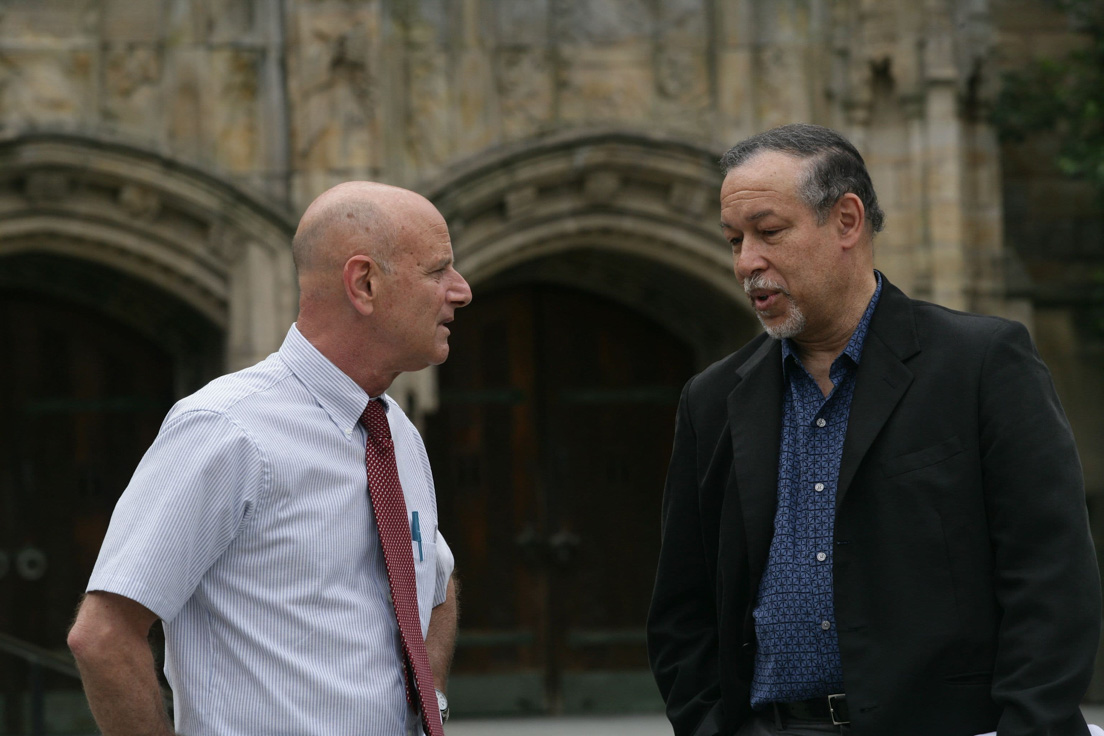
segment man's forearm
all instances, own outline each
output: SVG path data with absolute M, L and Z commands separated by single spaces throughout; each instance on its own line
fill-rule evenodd
M 432 609 L 426 640 L 426 647 L 433 674 L 435 687 L 443 692 L 447 690 L 447 683 L 454 653 L 458 626 L 459 606 L 458 602 L 459 586 L 454 575 L 448 582 L 445 601 Z
M 150 626 L 156 618 L 132 601 L 112 594 L 97 593 L 87 596 L 69 635 L 69 643 L 74 654 L 91 711 L 104 736 L 171 736 L 174 732 L 163 703 L 154 660 L 146 637 Z
M 127 736 L 131 734 L 146 736 L 170 736 L 174 733 L 164 707 L 159 684 L 154 673 L 154 663 L 150 655 L 147 662 L 135 662 L 126 667 L 118 663 L 109 663 L 106 667 L 78 663 L 87 699 L 92 713 L 104 736 Z

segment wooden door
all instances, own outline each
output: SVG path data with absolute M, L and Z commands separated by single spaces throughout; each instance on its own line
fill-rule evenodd
M 461 631 L 451 688 L 458 711 L 477 712 L 638 710 L 660 705 L 647 666 L 643 628 L 659 549 L 658 516 L 679 391 L 693 370 L 690 351 L 681 341 L 632 311 L 603 299 L 570 289 L 540 286 L 482 295 L 457 315 L 449 360 L 440 370 L 441 410 L 431 419 L 427 439 L 437 482 L 441 527 L 454 550 L 463 587 Z
M 172 402 L 172 362 L 165 354 L 122 327 L 88 309 L 29 294 L 0 292 L 0 488 L 0 630 L 42 647 L 65 651 L 65 635 L 98 553 L 114 505 Z M 27 685 L 26 665 L 10 656 L 1 656 L 0 676 L 5 696 L 4 721 L 9 733 L 21 732 L 23 688 Z M 48 673 L 47 689 L 78 689 L 79 683 Z

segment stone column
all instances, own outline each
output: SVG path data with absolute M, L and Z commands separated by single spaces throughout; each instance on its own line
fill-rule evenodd
M 286 261 L 271 249 L 239 232 L 229 230 L 220 236 L 224 241 L 232 263 L 229 288 L 229 315 L 226 343 L 227 371 L 234 371 L 256 363 L 278 349 L 295 314 L 289 314 L 289 291 L 293 296 Z
M 956 309 L 969 309 L 966 291 L 968 280 L 966 251 L 966 228 L 964 208 L 964 179 L 965 157 L 963 128 L 958 108 L 957 91 L 958 72 L 955 64 L 953 31 L 944 2 L 928 0 L 928 29 L 924 40 L 925 98 L 925 126 L 924 157 L 926 164 L 925 194 L 928 202 L 927 225 L 931 254 L 931 298 L 937 303 Z
M 718 135 L 724 148 L 728 148 L 756 131 L 757 119 L 755 113 L 757 103 L 754 64 L 755 12 L 753 0 L 735 0 L 715 4 L 716 24 L 715 28 L 717 93 Z

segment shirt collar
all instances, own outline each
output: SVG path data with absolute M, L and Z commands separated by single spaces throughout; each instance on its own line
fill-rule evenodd
M 279 357 L 303 384 L 346 437 L 352 437 L 368 401 L 372 398 L 351 378 L 330 361 L 299 332 L 297 325 L 293 324 L 279 350 Z M 385 409 L 389 410 L 389 398 L 384 394 L 379 397 Z
M 876 277 L 876 288 L 860 321 L 853 332 L 841 355 L 846 355 L 857 365 L 859 364 L 865 340 L 873 314 L 882 292 L 883 279 L 881 273 L 875 269 L 874 273 Z M 795 361 L 800 362 L 796 352 L 796 347 L 790 338 L 783 338 L 782 343 L 783 371 L 787 377 L 791 358 Z

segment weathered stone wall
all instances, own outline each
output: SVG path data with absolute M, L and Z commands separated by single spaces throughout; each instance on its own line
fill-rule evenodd
M 881 267 L 914 292 L 954 306 L 1005 312 L 1030 320 L 1029 310 L 1004 296 L 997 153 L 989 127 L 970 118 L 993 45 L 988 3 L 719 0 L 492 0 L 326 1 L 84 0 L 80 2 L 9 2 L 0 10 L 0 121 L 7 136 L 30 130 L 61 129 L 123 140 L 211 170 L 234 184 L 283 204 L 294 216 L 325 187 L 349 178 L 376 178 L 407 185 L 431 183 L 450 167 L 503 145 L 536 140 L 555 131 L 601 127 L 683 141 L 715 154 L 742 136 L 786 121 L 811 120 L 841 127 L 866 151 L 892 222 L 880 245 Z
M 864 150 L 889 221 L 877 244 L 879 267 L 913 294 L 952 306 L 1014 316 L 1033 326 L 1033 300 L 1076 337 L 1082 313 L 1059 298 L 1064 286 L 1087 272 L 1085 254 L 1098 251 L 1102 222 L 1080 189 L 1040 163 L 1044 150 L 1000 148 L 985 115 L 1001 70 L 1046 50 L 1060 51 L 1072 35 L 1063 18 L 1040 0 L 880 0 L 221 0 L 7 0 L 0 5 L 0 136 L 9 142 L 52 130 L 96 144 L 108 140 L 205 173 L 293 222 L 312 197 L 338 181 L 363 177 L 412 186 L 448 199 L 471 184 L 461 174 L 505 150 L 521 161 L 550 141 L 573 139 L 577 152 L 610 134 L 637 138 L 644 148 L 677 145 L 706 161 L 746 134 L 788 121 L 807 120 L 839 127 Z M 647 201 L 656 192 L 620 187 L 634 177 L 615 157 L 598 166 L 590 157 L 590 185 L 571 192 L 531 169 L 516 177 L 541 183 L 510 192 L 508 212 L 518 212 L 523 197 L 558 196 L 558 227 L 576 226 L 603 186 L 614 199 Z M 1061 385 L 1079 433 L 1096 447 L 1104 437 L 1099 398 L 1100 350 L 1088 342 L 1054 342 L 1052 329 L 1044 350 L 1062 374 L 1089 375 Z M 712 228 L 717 202 L 707 173 L 689 179 L 656 165 L 643 179 L 671 191 L 655 201 L 692 201 L 680 210 Z M 705 263 L 723 280 L 727 255 L 719 237 L 711 256 L 680 246 L 673 235 L 671 267 L 698 281 Z M 675 211 L 656 203 L 624 212 L 621 236 Z M 290 276 L 252 273 L 241 265 L 236 304 L 249 305 L 249 290 Z M 218 318 L 238 331 L 235 344 L 246 345 L 260 310 Z M 524 222 L 528 241 L 556 237 L 547 218 Z M 1104 468 L 1095 453 L 1085 452 L 1094 491 L 1104 491 Z M 270 338 L 236 352 L 235 365 L 272 347 Z M 453 224 L 458 253 L 466 253 L 462 218 Z M 586 231 L 592 247 L 604 248 L 603 235 Z M 617 285 L 591 284 L 616 296 Z M 718 285 L 720 298 L 741 301 Z M 700 345 L 702 361 L 714 350 Z
M 1005 144 L 1001 154 L 1006 252 L 1013 254 L 1020 269 L 1010 279 L 1009 290 L 1029 294 L 1035 306 L 1038 347 L 1050 367 L 1078 438 L 1089 491 L 1095 496 L 1104 497 L 1104 415 L 1104 212 L 1091 185 L 1064 177 L 1055 164 L 1057 141 L 1044 135 L 1032 140 Z M 995 70 L 1012 69 L 1029 59 L 1060 58 L 1076 45 L 1087 40 L 1077 34 L 1068 17 L 1048 5 L 1018 0 L 996 1 L 995 33 L 999 41 L 992 59 Z M 1104 549 L 1104 527 L 1097 545 Z
M 878 265 L 910 292 L 948 305 L 1010 315 L 1032 324 L 1032 299 L 1041 298 L 1049 323 L 1068 321 L 1072 343 L 1047 337 L 1046 356 L 1063 364 L 1059 375 L 1100 366 L 1099 350 L 1077 339 L 1079 313 L 1054 294 L 1086 273 L 1085 260 L 1099 249 L 1101 225 L 1085 189 L 1067 182 L 1045 164 L 1045 149 L 1000 149 L 984 116 L 1000 71 L 1030 55 L 1061 51 L 1071 34 L 1062 17 L 1037 0 L 891 2 L 792 0 L 390 0 L 223 0 L 8 0 L 0 6 L 0 132 L 9 142 L 31 133 L 61 131 L 94 141 L 115 141 L 203 171 L 294 218 L 317 193 L 342 179 L 373 178 L 439 192 L 441 180 L 465 187 L 453 174 L 497 150 L 524 150 L 573 130 L 583 148 L 589 130 L 677 143 L 713 157 L 742 136 L 785 121 L 808 120 L 840 127 L 865 151 L 890 224 L 878 242 Z M 1080 379 L 1062 387 L 1081 435 L 1101 444 L 1100 386 Z M 1104 471 L 1095 453 L 1086 453 L 1087 468 L 1099 490 Z M 701 202 L 692 215 L 712 222 L 715 203 Z M 579 193 L 574 210 L 585 209 L 587 197 Z M 569 196 L 562 216 L 575 217 Z
M 440 183 L 463 189 L 468 182 L 455 175 L 496 151 L 537 149 L 547 140 L 575 136 L 579 151 L 610 131 L 716 155 L 740 137 L 782 122 L 807 119 L 845 131 L 865 153 L 890 222 L 878 243 L 878 265 L 910 292 L 955 307 L 1005 314 L 1033 324 L 1033 298 L 1077 334 L 1079 314 L 1054 294 L 1085 272 L 1083 255 L 1099 249 L 1100 216 L 1088 217 L 1086 193 L 1039 163 L 1040 151 L 1000 148 L 984 116 L 1001 70 L 1032 54 L 1062 49 L 1071 35 L 1061 16 L 1038 0 L 891 1 L 847 0 L 343 0 L 8 0 L 0 5 L 0 136 L 11 142 L 29 134 L 61 131 L 92 142 L 113 141 L 202 171 L 294 220 L 313 196 L 336 182 L 356 178 L 379 179 L 449 196 Z M 1099 407 L 1100 388 L 1081 381 L 1063 387 L 1081 436 L 1103 438 Z M 1048 357 L 1074 368 L 1100 365 L 1099 350 L 1076 342 L 1047 345 Z M 707 178 L 681 191 L 696 202 L 691 216 L 716 221 Z M 585 189 L 563 199 L 560 215 L 570 221 L 589 206 Z M 592 182 L 622 182 L 626 173 L 611 161 Z M 1104 470 L 1094 453 L 1087 453 L 1087 467 L 1100 491 Z M 672 266 L 700 276 L 700 257 L 689 254 Z M 227 315 L 224 320 L 249 333 L 253 318 Z M 545 197 L 546 187 L 510 193 L 515 209 L 524 193 Z M 528 223 L 530 239 L 539 240 L 547 223 Z M 714 267 L 723 271 L 724 247 L 717 239 Z M 456 223 L 458 252 L 464 249 L 463 222 Z M 1057 218 L 1062 238 L 1044 237 Z M 271 346 L 240 350 L 243 361 Z

